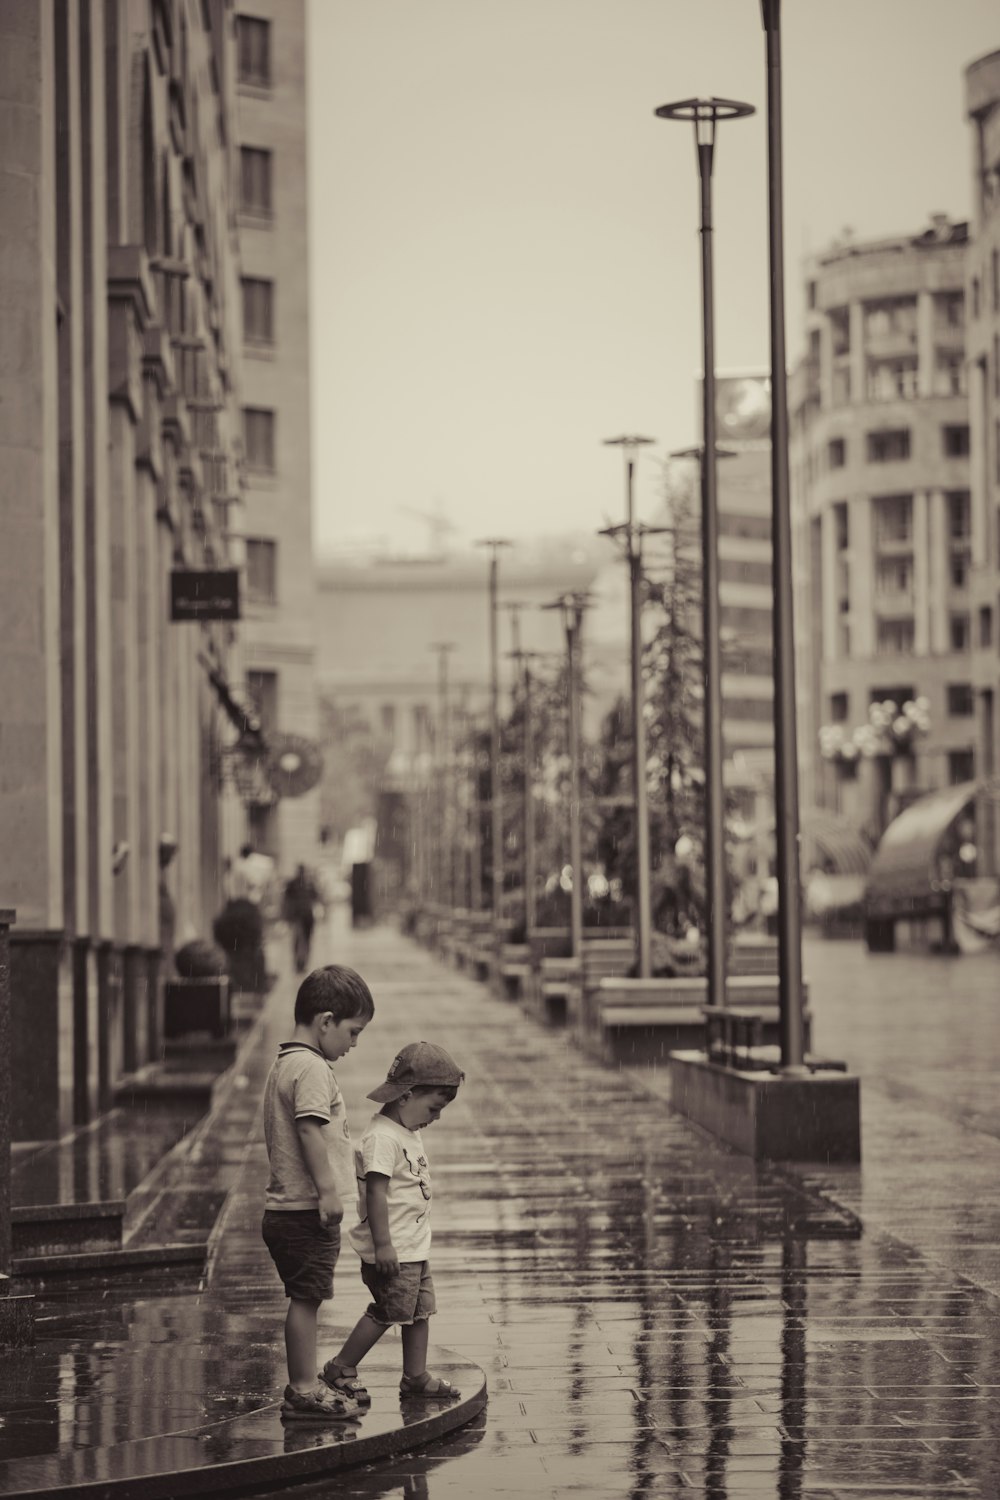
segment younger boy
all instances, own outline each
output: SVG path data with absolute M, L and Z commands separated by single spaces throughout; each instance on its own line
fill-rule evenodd
M 431 1178 L 419 1130 L 437 1120 L 465 1077 L 445 1049 L 422 1040 L 404 1047 L 391 1064 L 386 1081 L 367 1096 L 384 1107 L 373 1116 L 356 1152 L 360 1223 L 349 1235 L 362 1260 L 362 1276 L 373 1300 L 335 1358 L 328 1361 L 320 1374 L 331 1390 L 368 1406 L 371 1397 L 357 1379 L 358 1364 L 392 1324 L 401 1325 L 403 1368 L 400 1390 L 404 1397 L 456 1398 L 461 1392 L 449 1382 L 427 1371 L 429 1317 L 437 1310 L 429 1263 Z
M 346 1204 L 356 1191 L 354 1158 L 343 1099 L 331 1064 L 351 1051 L 375 1010 L 367 983 L 353 969 L 331 965 L 314 970 L 303 980 L 296 997 L 292 1040 L 281 1044 L 264 1089 L 264 1130 L 270 1169 L 262 1226 L 263 1237 L 290 1299 L 284 1330 L 289 1379 L 281 1411 L 284 1418 L 341 1418 L 358 1414 L 359 1402 L 317 1381 L 317 1318 L 320 1302 L 333 1296 L 333 1273 L 340 1247 L 340 1224 Z

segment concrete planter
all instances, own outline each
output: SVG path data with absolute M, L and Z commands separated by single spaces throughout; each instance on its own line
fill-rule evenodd
M 220 1038 L 226 1035 L 229 1027 L 229 981 L 227 976 L 207 978 L 170 980 L 165 984 L 163 1031 L 166 1040 L 197 1032 L 208 1032 L 211 1036 Z
M 727 1143 L 757 1159 L 821 1162 L 860 1162 L 861 1151 L 859 1078 L 833 1067 L 800 1077 L 787 1077 L 777 1073 L 743 1072 L 709 1063 L 703 1052 L 672 1052 L 668 1062 L 672 1107 Z

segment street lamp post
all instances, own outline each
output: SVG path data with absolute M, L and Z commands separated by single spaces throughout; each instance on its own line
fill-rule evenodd
M 650 848 L 647 784 L 641 623 L 643 578 L 642 571 L 642 527 L 636 525 L 634 518 L 634 468 L 639 447 L 653 443 L 655 439 L 639 436 L 622 436 L 605 441 L 605 445 L 621 447 L 625 460 L 626 486 L 626 520 L 623 528 L 608 528 L 604 534 L 623 532 L 629 573 L 631 699 L 633 754 L 634 821 L 636 841 L 636 876 L 637 880 L 636 925 L 638 972 L 640 978 L 649 978 L 651 974 L 651 895 Z
M 782 1072 L 796 1074 L 804 1072 L 798 782 L 793 615 L 793 579 L 791 540 L 784 290 L 780 12 L 780 0 L 761 0 L 762 21 L 766 37 L 769 236 L 770 342 L 772 417 L 771 450 L 775 679 L 774 709 L 776 858 L 778 886 L 779 1010 Z
M 705 686 L 704 707 L 706 770 L 706 924 L 708 997 L 711 1004 L 726 1004 L 726 960 L 727 926 L 722 763 L 723 759 L 716 447 L 716 411 L 714 351 L 714 305 L 711 186 L 716 128 L 720 120 L 746 117 L 755 112 L 752 105 L 735 101 L 712 98 L 690 99 L 660 106 L 654 113 L 660 118 L 693 123 L 700 188 L 700 216 L 703 346 L 703 436 L 701 537 L 703 558 L 703 637 Z
M 536 920 L 536 870 L 534 809 L 532 777 L 534 752 L 534 739 L 531 661 L 541 654 L 521 649 L 519 644 L 510 654 L 521 668 L 522 722 L 522 751 L 524 767 L 523 800 L 523 827 L 522 838 L 524 903 L 526 936 L 534 928 Z
M 580 959 L 582 955 L 583 929 L 583 870 L 582 847 L 581 758 L 580 697 L 579 670 L 580 642 L 583 616 L 587 601 L 586 594 L 577 592 L 562 595 L 551 604 L 541 607 L 561 610 L 565 632 L 567 661 L 567 745 L 570 764 L 570 794 L 569 803 L 571 890 L 571 945 L 573 957 Z
M 477 544 L 490 550 L 489 577 L 489 653 L 490 675 L 490 723 L 491 733 L 490 766 L 492 860 L 492 909 L 495 944 L 500 945 L 503 908 L 504 867 L 503 813 L 501 779 L 501 740 L 499 704 L 498 593 L 498 556 L 500 549 L 511 545 L 510 541 L 500 538 L 488 538 Z
M 438 731 L 436 737 L 437 750 L 435 771 L 437 780 L 436 815 L 438 830 L 438 859 L 437 864 L 438 898 L 441 903 L 454 908 L 454 863 L 451 809 L 451 732 L 448 681 L 448 655 L 456 648 L 452 642 L 437 642 L 430 647 L 438 656 Z

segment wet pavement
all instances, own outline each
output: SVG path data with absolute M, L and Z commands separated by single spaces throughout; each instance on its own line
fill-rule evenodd
M 372 1108 L 364 1099 L 401 1043 L 422 1037 L 445 1043 L 468 1075 L 461 1093 L 427 1137 L 435 1183 L 435 1343 L 486 1372 L 490 1405 L 466 1427 L 420 1452 L 352 1468 L 296 1488 L 295 1494 L 476 1500 L 511 1495 L 554 1497 L 833 1497 L 1000 1496 L 1000 1309 L 995 1299 L 997 1143 L 995 981 L 981 961 L 869 957 L 851 943 L 806 952 L 819 1045 L 863 1074 L 863 1166 L 796 1173 L 755 1166 L 669 1113 L 653 1074 L 608 1071 L 387 928 L 319 934 L 315 956 L 355 964 L 372 983 L 378 1015 L 338 1072 L 356 1132 Z M 290 992 L 277 991 L 218 1136 L 201 1141 L 201 1171 L 217 1168 L 232 1189 L 212 1250 L 209 1286 L 200 1295 L 79 1298 L 43 1303 L 37 1351 L 6 1361 L 0 1377 L 0 1454 L 62 1454 L 195 1429 L 204 1454 L 235 1461 L 221 1434 L 277 1449 L 283 1300 L 258 1235 L 263 1158 L 255 1122 L 260 1080 L 282 1034 Z M 342 1260 L 334 1303 L 325 1305 L 321 1342 L 331 1350 L 367 1300 L 349 1255 Z M 397 1341 L 389 1335 L 372 1357 L 376 1402 L 368 1422 L 399 1426 Z M 19 1464 L 0 1464 L 0 1493 L 10 1493 Z

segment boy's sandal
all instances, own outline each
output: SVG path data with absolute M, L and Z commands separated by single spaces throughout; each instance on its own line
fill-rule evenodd
M 421 1398 L 436 1398 L 452 1399 L 460 1397 L 461 1391 L 445 1379 L 432 1376 L 425 1370 L 420 1376 L 411 1377 L 404 1374 L 400 1383 L 400 1392 L 402 1396 Z
M 329 1388 L 362 1407 L 371 1406 L 371 1397 L 363 1383 L 354 1376 L 348 1376 L 345 1372 L 345 1368 L 333 1360 L 328 1360 L 320 1373 L 320 1378 Z
M 282 1418 L 293 1418 L 339 1420 L 355 1418 L 359 1413 L 359 1405 L 357 1401 L 321 1385 L 311 1392 L 300 1392 L 290 1385 L 285 1388 L 281 1411 Z

